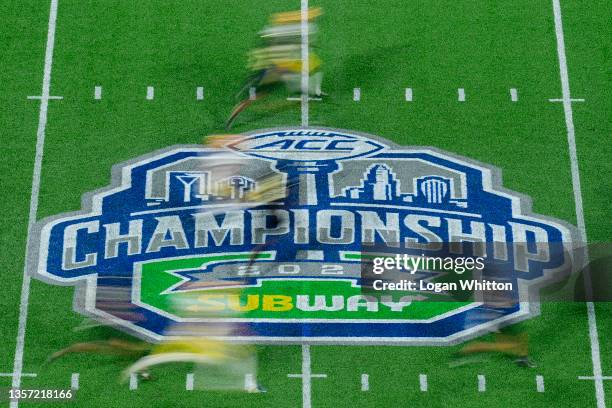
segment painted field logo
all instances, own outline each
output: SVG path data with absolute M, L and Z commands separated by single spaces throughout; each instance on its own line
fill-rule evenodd
M 232 338 L 256 342 L 296 342 L 452 344 L 483 333 L 495 326 L 516 322 L 538 313 L 526 298 L 571 260 L 554 244 L 570 244 L 573 233 L 571 227 L 555 220 L 530 214 L 528 199 L 502 188 L 498 170 L 435 149 L 403 147 L 355 132 L 326 129 L 286 129 L 255 132 L 223 151 L 194 146 L 176 146 L 114 167 L 111 187 L 83 196 L 83 211 L 49 218 L 37 223 L 31 242 L 29 266 L 31 275 L 53 284 L 76 285 L 75 308 L 82 313 L 151 340 L 159 340 L 170 322 L 185 321 L 213 327 L 237 320 L 249 327 Z M 361 257 L 364 244 L 412 245 L 458 241 L 469 252 L 501 264 L 506 277 L 513 282 L 519 303 L 489 317 L 480 302 L 471 300 L 439 302 L 425 293 L 365 294 L 361 287 Z M 269 173 L 279 174 L 287 189 L 284 202 L 259 205 L 237 203 L 237 199 L 259 188 L 258 179 Z M 133 322 L 101 300 L 100 287 L 108 284 L 125 289 L 126 297 L 145 318 Z M 242 174 L 228 174 L 227 168 L 209 166 L 212 157 L 221 163 L 224 155 L 240 158 Z M 193 295 L 198 301 L 188 316 L 171 308 L 172 300 Z M 474 243 L 496 241 L 503 246 L 484 246 L 481 254 Z

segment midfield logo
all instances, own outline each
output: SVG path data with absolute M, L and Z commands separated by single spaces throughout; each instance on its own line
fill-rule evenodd
M 348 131 L 309 128 L 257 131 L 222 151 L 196 146 L 175 146 L 114 167 L 112 186 L 83 196 L 83 211 L 51 217 L 36 224 L 31 242 L 30 274 L 51 284 L 76 285 L 75 310 L 150 340 L 159 341 L 169 323 L 180 321 L 212 326 L 237 321 L 249 326 L 231 339 L 254 342 L 290 342 L 452 344 L 535 315 L 539 310 L 526 300 L 572 260 L 554 244 L 572 244 L 573 229 L 559 221 L 531 214 L 527 198 L 502 188 L 498 170 L 433 148 L 399 147 L 379 138 Z M 480 256 L 500 267 L 508 281 L 513 282 L 518 303 L 488 317 L 482 301 L 468 300 L 432 303 L 431 294 L 402 292 L 378 295 L 361 290 L 363 246 L 420 247 L 432 251 L 436 243 L 458 242 L 460 254 Z M 259 180 L 271 172 L 279 175 L 287 190 L 283 203 L 249 203 L 239 200 L 260 189 Z M 124 288 L 131 303 L 144 318 L 137 321 L 128 320 L 99 299 L 102 283 Z M 205 318 L 182 314 L 171 307 L 173 299 L 195 294 L 199 302 L 191 309 Z M 240 174 L 231 174 L 230 169 L 209 164 L 241 161 Z M 233 294 L 227 287 L 241 289 Z M 495 242 L 502 245 L 476 245 Z

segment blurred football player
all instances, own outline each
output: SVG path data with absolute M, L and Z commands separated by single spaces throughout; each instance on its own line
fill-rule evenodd
M 264 98 L 274 89 L 284 85 L 292 95 L 304 91 L 311 95 L 321 96 L 322 73 L 320 72 L 321 60 L 313 51 L 309 49 L 308 68 L 308 74 L 310 78 L 308 90 L 301 90 L 302 63 L 302 50 L 301 11 L 292 12 L 278 13 L 271 16 L 271 24 L 259 33 L 261 38 L 265 45 L 260 48 L 252 50 L 249 54 L 248 67 L 251 73 L 243 87 L 237 95 L 238 103 L 233 109 L 226 123 L 226 129 L 230 129 L 239 114 L 255 101 Z M 321 15 L 321 8 L 313 8 L 308 11 L 308 34 L 310 38 L 316 32 L 316 26 L 313 21 Z

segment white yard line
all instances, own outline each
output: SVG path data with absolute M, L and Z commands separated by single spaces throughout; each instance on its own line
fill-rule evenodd
M 567 135 L 570 158 L 571 169 L 577 225 L 580 232 L 580 237 L 584 246 L 588 242 L 585 223 L 579 169 L 576 146 L 572 104 L 563 30 L 560 0 L 552 0 L 553 7 L 555 28 L 562 92 L 562 98 L 567 131 Z M 605 395 L 602 376 L 601 358 L 596 319 L 595 307 L 593 302 L 587 302 L 587 309 L 593 371 L 597 404 L 597 408 L 605 408 Z M 587 296 L 592 293 L 592 284 L 589 274 L 583 274 Z M 589 262 L 587 252 L 585 262 Z
M 311 394 L 312 396 L 311 387 L 311 382 L 312 378 L 325 378 L 328 376 L 325 374 L 312 374 L 311 365 L 310 346 L 306 344 L 302 344 L 302 370 L 301 374 L 288 374 L 287 377 L 292 378 L 302 378 L 302 408 L 311 408 Z
M 308 13 L 308 0 L 301 0 L 301 57 L 302 61 L 301 78 L 301 125 L 305 127 L 309 126 L 309 36 Z
M 202 87 L 197 87 L 196 90 L 196 100 L 200 100 L 199 101 L 204 99 L 204 88 Z
M 361 97 L 361 89 L 359 88 L 354 88 L 353 93 L 353 101 L 360 101 Z
M 97 100 L 101 100 L 102 98 L 102 86 L 95 86 L 94 91 L 94 99 Z
M 30 233 L 37 217 L 42 164 L 50 89 L 57 14 L 58 0 L 51 0 L 50 5 L 47 39 L 40 105 L 35 158 L 33 172 L 28 223 L 28 242 Z M 23 277 L 20 300 L 18 331 L 16 341 L 12 382 L 12 388 L 20 388 L 23 368 L 23 358 L 31 279 L 27 267 L 29 255 L 29 245 L 26 243 L 25 259 L 23 273 Z M 10 403 L 11 408 L 19 407 L 16 400 Z
M 154 88 L 153 86 L 149 86 L 147 87 L 146 98 L 148 100 L 153 100 L 154 98 Z
M 306 128 L 309 124 L 309 36 L 308 13 L 308 0 L 301 0 L 301 57 L 302 61 L 301 78 L 301 126 Z M 310 346 L 306 344 L 302 344 L 302 408 L 311 408 L 311 365 Z
M 311 408 L 311 363 L 310 346 L 303 343 L 302 348 L 302 392 L 303 408 Z

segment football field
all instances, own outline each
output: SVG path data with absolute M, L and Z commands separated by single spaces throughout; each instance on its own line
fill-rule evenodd
M 516 325 L 530 336 L 529 355 L 538 366 L 524 369 L 501 355 L 491 355 L 473 364 L 453 366 L 453 357 L 464 344 L 445 346 L 399 346 L 328 344 L 258 344 L 258 380 L 267 390 L 266 394 L 189 390 L 190 365 L 178 364 L 154 370 L 154 381 L 120 383 L 120 374 L 131 360 L 94 354 L 72 354 L 50 365 L 43 364 L 50 354 L 71 344 L 109 336 L 131 339 L 129 335 L 104 326 L 87 331 L 73 331 L 84 318 L 73 310 L 74 286 L 49 285 L 26 274 L 28 231 L 39 219 L 82 209 L 82 195 L 110 185 L 112 166 L 173 145 L 199 145 L 206 135 L 224 133 L 224 124 L 246 75 L 247 51 L 257 46 L 257 35 L 274 12 L 322 7 L 314 49 L 322 59 L 324 98 L 288 98 L 283 90 L 255 103 L 237 118 L 231 133 L 250 132 L 259 129 L 314 127 L 351 130 L 376 135 L 398 145 L 432 147 L 502 169 L 503 187 L 531 197 L 533 212 L 575 225 L 585 243 L 607 242 L 612 235 L 612 153 L 610 49 L 612 3 L 605 1 L 536 0 L 494 1 L 351 0 L 185 1 L 167 0 L 126 1 L 24 0 L 3 2 L 0 12 L 0 131 L 2 143 L 2 278 L 0 282 L 0 388 L 76 389 L 76 399 L 62 402 L 19 402 L 22 406 L 116 407 L 607 407 L 612 399 L 612 303 L 542 302 L 540 315 Z

